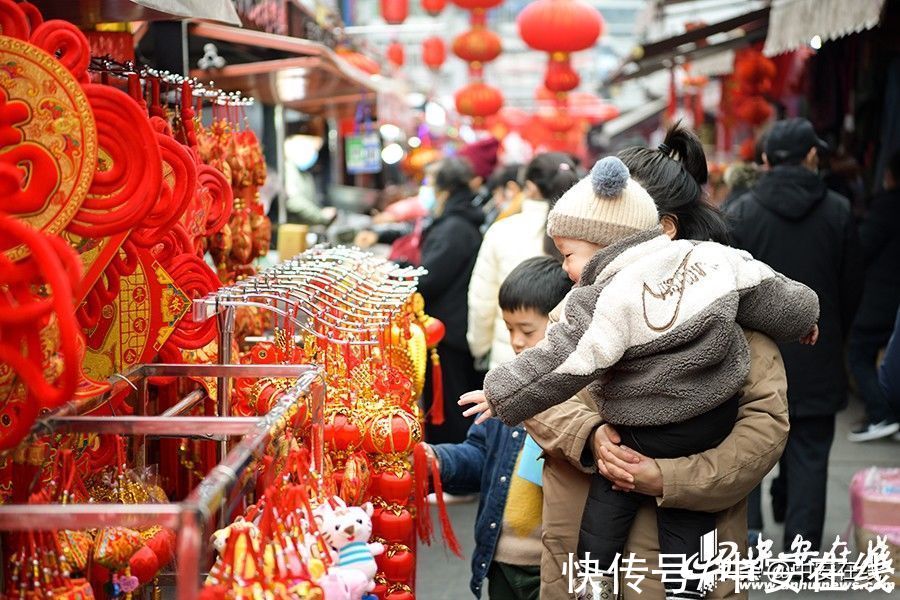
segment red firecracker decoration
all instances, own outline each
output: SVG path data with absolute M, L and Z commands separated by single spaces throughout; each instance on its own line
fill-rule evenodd
M 504 101 L 502 93 L 495 88 L 480 82 L 476 82 L 466 85 L 456 93 L 455 100 L 457 111 L 461 114 L 479 119 L 490 116 L 498 112 L 503 105 Z
M 403 66 L 405 62 L 405 49 L 402 43 L 395 41 L 388 46 L 387 53 L 387 57 L 391 64 L 398 68 Z
M 408 16 L 409 12 L 409 0 L 381 0 L 381 11 L 384 21 L 389 24 L 396 25 L 402 24 Z
M 446 59 L 446 47 L 442 38 L 434 36 L 424 40 L 423 45 L 423 62 L 428 68 L 434 71 L 440 70 Z
M 422 0 L 421 3 L 422 7 L 430 16 L 435 17 L 439 15 L 443 11 L 447 4 L 447 0 Z

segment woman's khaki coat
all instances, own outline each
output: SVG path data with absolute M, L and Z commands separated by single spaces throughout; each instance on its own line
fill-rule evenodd
M 773 341 L 759 333 L 747 332 L 751 355 L 751 369 L 745 384 L 737 421 L 732 433 L 717 447 L 703 453 L 683 458 L 657 460 L 663 476 L 663 495 L 655 501 L 658 506 L 717 512 L 718 541 L 734 541 L 743 550 L 746 546 L 747 530 L 746 497 L 778 461 L 786 443 L 788 433 L 787 384 L 780 352 Z M 543 543 L 541 600 L 569 599 L 574 596 L 568 592 L 568 577 L 562 575 L 562 566 L 576 550 L 581 514 L 587 495 L 591 470 L 582 466 L 581 458 L 586 450 L 590 452 L 589 439 L 601 420 L 594 406 L 585 404 L 586 397 L 578 397 L 551 409 L 526 422 L 526 428 L 545 451 L 543 475 Z M 654 501 L 648 498 L 636 517 L 624 554 L 646 559 L 646 579 L 640 583 L 641 595 L 620 583 L 620 597 L 626 600 L 662 600 L 665 595 L 659 576 L 648 572 L 657 568 L 658 541 Z M 747 592 L 735 593 L 733 584 L 721 584 L 706 598 L 747 598 Z

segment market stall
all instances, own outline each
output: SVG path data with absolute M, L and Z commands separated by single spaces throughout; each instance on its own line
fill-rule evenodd
M 403 268 L 355 249 L 318 247 L 259 273 L 254 260 L 268 251 L 271 226 L 258 201 L 267 168 L 258 138 L 246 124 L 247 95 L 108 56 L 92 56 L 86 36 L 68 20 L 48 19 L 32 3 L 0 0 L 0 383 L 0 520 L 4 596 L 60 598 L 176 597 L 233 598 L 269 596 L 300 598 L 414 597 L 416 541 L 434 537 L 428 509 L 429 472 L 420 444 L 424 416 L 418 407 L 427 360 L 440 372 L 435 347 L 443 334 L 442 324 L 427 316 L 415 288 L 422 270 Z M 347 547 L 366 555 L 356 566 L 345 565 Z M 444 538 L 457 549 L 444 517 Z M 138 2 L 157 11 L 161 3 Z

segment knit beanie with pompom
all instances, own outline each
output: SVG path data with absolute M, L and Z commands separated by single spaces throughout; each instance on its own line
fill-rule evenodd
M 599 160 L 592 169 L 590 174 L 567 191 L 558 201 L 549 213 L 547 231 L 550 236 L 583 240 L 606 247 L 635 233 L 651 229 L 659 225 L 659 217 L 654 201 L 645 189 L 632 178 L 626 165 L 617 157 L 611 156 Z

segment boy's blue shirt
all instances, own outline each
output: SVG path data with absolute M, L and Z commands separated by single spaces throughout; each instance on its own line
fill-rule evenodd
M 472 576 L 470 587 L 475 596 L 480 598 L 484 580 L 493 557 L 502 526 L 503 515 L 517 458 L 525 442 L 526 434 L 524 427 L 508 427 L 496 418 L 492 418 L 482 424 L 470 426 L 465 442 L 457 444 L 442 444 L 433 446 L 440 465 L 441 475 L 444 491 L 453 494 L 481 494 L 475 525 L 475 536 L 476 546 L 472 560 Z

